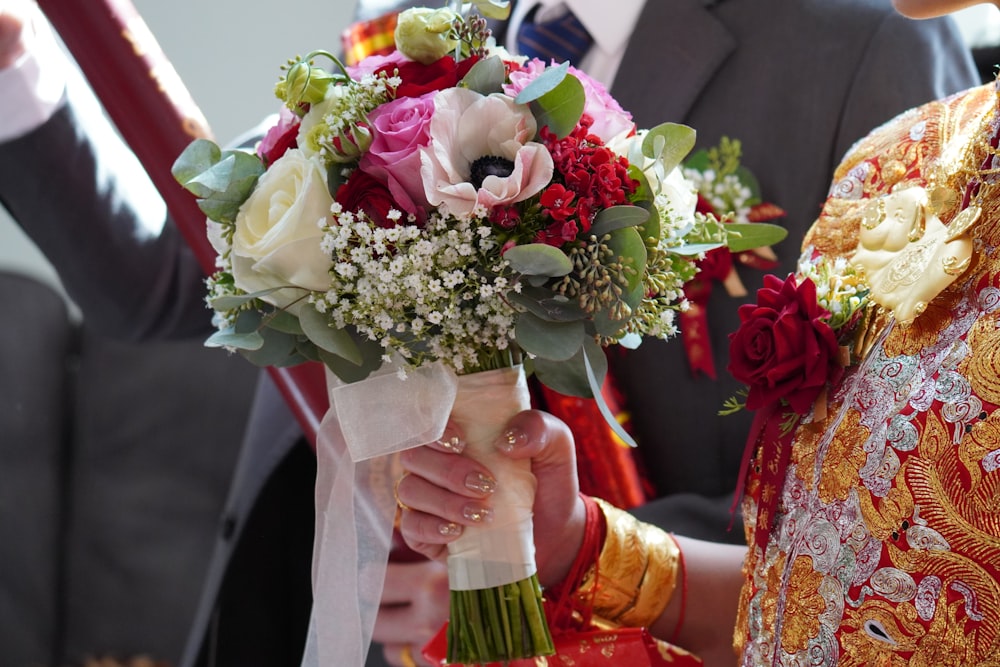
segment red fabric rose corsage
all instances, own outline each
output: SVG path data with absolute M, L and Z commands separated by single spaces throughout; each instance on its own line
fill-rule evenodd
M 757 518 L 754 528 L 754 545 L 764 551 L 772 527 L 791 454 L 794 425 L 818 403 L 824 407 L 827 387 L 840 379 L 844 371 L 836 333 L 829 323 L 832 314 L 818 303 L 815 283 L 809 278 L 798 279 L 791 275 L 783 281 L 772 275 L 766 275 L 763 288 L 757 291 L 758 303 L 741 306 L 738 312 L 741 322 L 739 329 L 730 336 L 730 363 L 728 369 L 736 379 L 748 385 L 746 408 L 757 410 L 745 447 L 733 510 L 742 497 L 751 463 L 759 457 L 759 465 L 754 469 L 760 476 L 760 482 L 756 487 Z M 784 417 L 788 408 L 794 413 L 790 422 Z
M 774 275 L 766 275 L 763 286 L 757 293 L 759 303 L 742 305 L 738 311 L 741 323 L 739 329 L 730 336 L 730 361 L 728 369 L 735 379 L 749 385 L 746 408 L 755 410 L 782 401 L 798 414 L 807 414 L 829 383 L 839 380 L 843 372 L 836 333 L 828 323 L 831 314 L 818 304 L 815 284 L 808 278 L 799 281 L 792 274 L 783 282 Z

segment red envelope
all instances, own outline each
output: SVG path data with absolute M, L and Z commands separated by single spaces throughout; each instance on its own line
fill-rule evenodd
M 644 628 L 619 628 L 610 630 L 569 631 L 553 636 L 556 651 L 555 655 L 538 658 L 513 660 L 506 667 L 698 667 L 704 663 L 698 657 L 678 647 L 655 638 Z M 445 661 L 447 641 L 447 623 L 422 650 L 423 657 L 434 665 L 449 665 Z M 499 663 L 491 663 L 480 667 L 504 667 Z

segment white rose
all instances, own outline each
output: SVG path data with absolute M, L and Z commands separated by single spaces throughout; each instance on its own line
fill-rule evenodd
M 676 167 L 668 173 L 664 173 L 664 168 L 661 162 L 645 156 L 642 152 L 642 143 L 649 130 L 642 129 L 629 137 L 630 132 L 624 132 L 614 137 L 605 145 L 617 155 L 627 158 L 630 164 L 639 168 L 645 176 L 654 195 L 666 197 L 677 222 L 690 220 L 693 216 L 697 203 L 697 190 L 691 181 L 685 177 L 680 167 Z
M 318 223 L 328 216 L 333 200 L 328 191 L 325 172 L 317 162 L 307 159 L 298 149 L 288 151 L 267 170 L 237 214 L 232 243 L 232 271 L 236 286 L 250 293 L 275 287 L 290 286 L 261 298 L 282 309 L 306 295 L 302 288 L 317 291 L 328 289 L 331 260 L 319 247 L 323 234 Z

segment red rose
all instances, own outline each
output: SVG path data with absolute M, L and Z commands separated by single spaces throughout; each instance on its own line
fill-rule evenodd
M 290 148 L 296 147 L 296 141 L 299 128 L 299 119 L 286 108 L 282 106 L 278 122 L 267 131 L 257 148 L 257 153 L 267 167 L 277 161 Z
M 808 278 L 798 285 L 794 276 L 790 276 L 783 282 L 774 275 L 765 275 L 763 287 L 757 292 L 758 303 L 742 305 L 738 312 L 741 322 L 739 329 L 730 336 L 730 361 L 728 369 L 735 379 L 748 385 L 747 408 L 754 410 L 784 399 L 796 413 L 806 414 L 828 382 L 836 382 L 843 373 L 838 357 L 838 344 L 835 333 L 826 320 L 831 315 L 817 303 L 815 285 Z
M 402 211 L 401 207 L 394 201 L 386 184 L 373 177 L 364 171 L 357 169 L 351 175 L 347 181 L 337 189 L 335 200 L 347 210 L 355 212 L 364 212 L 378 227 L 389 228 L 397 226 L 397 222 L 389 219 L 388 214 L 391 209 Z
M 409 61 L 386 65 L 376 70 L 376 75 L 383 72 L 391 77 L 398 69 L 398 75 L 402 82 L 396 90 L 396 97 L 417 97 L 426 93 L 454 87 L 468 72 L 479 58 L 471 57 L 462 60 L 458 63 L 450 56 L 446 56 L 428 65 L 413 61 Z

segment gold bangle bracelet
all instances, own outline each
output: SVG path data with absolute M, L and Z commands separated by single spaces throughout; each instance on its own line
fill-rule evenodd
M 583 602 L 592 600 L 593 614 L 613 624 L 637 627 L 648 626 L 660 616 L 669 602 L 677 584 L 680 554 L 677 544 L 669 534 L 654 526 L 639 521 L 629 514 L 600 499 L 595 499 L 605 516 L 607 528 L 605 540 L 597 564 L 589 569 L 576 593 L 577 599 Z

